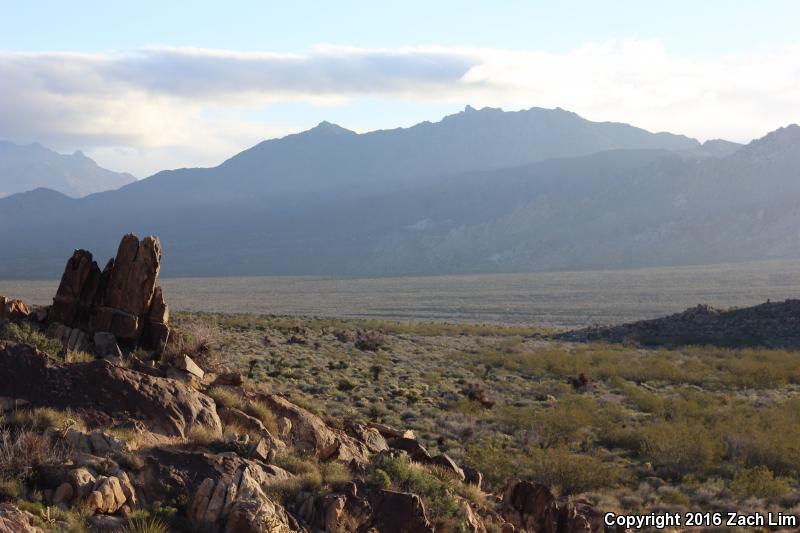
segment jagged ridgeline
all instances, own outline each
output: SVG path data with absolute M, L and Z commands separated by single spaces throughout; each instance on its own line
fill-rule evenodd
M 161 254 L 158 238 L 125 235 L 115 258 L 101 271 L 88 251 L 77 250 L 68 262 L 52 306 L 31 308 L 19 300 L 0 299 L 0 393 L 0 449 L 0 533 L 37 533 L 54 526 L 66 531 L 83 523 L 102 531 L 147 526 L 147 531 L 266 532 L 328 532 L 429 533 L 454 527 L 469 531 L 608 531 L 600 512 L 584 501 L 555 496 L 547 486 L 511 478 L 496 497 L 485 493 L 483 473 L 442 453 L 430 453 L 412 431 L 363 420 L 324 418 L 265 387 L 253 387 L 238 373 L 225 373 L 184 353 L 185 333 L 177 329 L 170 334 L 168 309 L 157 283 Z M 364 350 L 376 350 L 381 340 L 364 334 L 354 342 Z M 493 407 L 485 392 L 475 391 L 476 398 Z

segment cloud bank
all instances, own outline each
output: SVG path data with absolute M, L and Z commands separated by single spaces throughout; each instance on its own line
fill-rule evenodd
M 57 147 L 82 147 L 105 158 L 132 162 L 140 173 L 165 166 L 206 164 L 225 158 L 258 140 L 297 129 L 293 124 L 266 123 L 256 115 L 268 107 L 287 102 L 303 102 L 321 106 L 350 106 L 358 118 L 361 97 L 418 102 L 515 108 L 536 106 L 567 108 L 594 120 L 619 120 L 657 131 L 671 131 L 703 138 L 750 139 L 787 123 L 800 121 L 800 44 L 736 55 L 708 57 L 682 57 L 671 54 L 655 41 L 626 41 L 591 44 L 562 53 L 515 50 L 429 47 L 390 49 L 320 46 L 302 54 L 252 53 L 208 49 L 152 47 L 133 52 L 95 54 L 0 52 L 0 139 L 41 142 Z M 379 126 L 393 127 L 393 121 Z

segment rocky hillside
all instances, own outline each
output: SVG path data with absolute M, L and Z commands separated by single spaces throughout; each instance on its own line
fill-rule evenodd
M 752 307 L 737 309 L 716 309 L 707 305 L 701 305 L 670 316 L 649 320 L 639 321 L 618 326 L 589 328 L 567 333 L 560 336 L 563 340 L 584 341 L 633 342 L 656 345 L 711 345 L 737 347 L 744 346 L 762 346 L 774 348 L 800 349 L 800 300 L 787 300 L 783 302 L 768 302 Z
M 159 240 L 125 236 L 116 257 L 101 272 L 87 251 L 76 251 L 67 264 L 53 307 L 31 309 L 19 300 L 0 299 L 2 335 L 15 341 L 0 341 L 0 502 L 0 533 L 107 530 L 139 531 L 312 532 L 554 531 L 577 532 L 605 531 L 600 513 L 584 501 L 555 497 L 546 486 L 510 478 L 502 494 L 484 494 L 481 473 L 442 454 L 430 454 L 411 432 L 381 424 L 322 417 L 276 393 L 249 385 L 239 374 L 221 373 L 201 359 L 195 361 L 183 352 L 181 330 L 170 331 L 168 309 L 157 283 L 160 265 Z M 155 322 L 158 342 L 148 333 Z
M 28 145 L 18 145 L 0 140 L 0 198 L 14 194 L 41 188 L 48 188 L 74 198 L 85 196 L 92 193 L 115 189 L 135 181 L 132 175 L 125 173 L 118 173 L 102 168 L 80 151 L 67 155 L 55 152 L 37 143 Z

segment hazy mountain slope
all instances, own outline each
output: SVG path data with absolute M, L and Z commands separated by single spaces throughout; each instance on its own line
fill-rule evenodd
M 59 154 L 37 143 L 28 145 L 18 145 L 0 140 L 0 197 L 44 187 L 55 190 L 72 197 L 80 197 L 88 194 L 106 190 L 116 189 L 135 180 L 130 174 L 113 172 L 100 167 L 92 160 L 79 151 L 69 155 Z
M 656 148 L 675 150 L 692 150 L 701 147 L 696 140 L 666 133 L 654 134 L 626 124 L 590 122 L 569 111 L 536 108 L 515 112 L 486 108 L 479 111 L 468 107 L 464 112 L 449 116 L 436 123 L 425 122 L 412 127 L 358 134 L 327 122 L 303 133 L 263 142 L 235 156 L 214 169 L 186 169 L 161 173 L 128 186 L 130 194 L 169 193 L 200 200 L 210 194 L 220 200 L 239 201 L 252 199 L 254 195 L 264 200 L 291 197 L 297 194 L 331 195 L 362 194 L 365 187 L 372 190 L 390 188 L 416 178 L 520 165 L 557 157 L 573 157 L 613 149 Z
M 18 209 L 0 228 L 0 278 L 56 276 L 74 245 L 95 250 L 101 260 L 111 255 L 121 233 L 158 234 L 169 253 L 164 275 L 346 274 L 353 275 L 509 271 L 629 267 L 643 265 L 680 264 L 800 256 L 797 233 L 800 210 L 800 127 L 787 127 L 721 158 L 688 154 L 688 148 L 611 150 L 588 155 L 550 159 L 521 166 L 456 173 L 416 175 L 411 162 L 407 179 L 388 163 L 385 175 L 364 171 L 378 149 L 334 163 L 361 136 L 327 125 L 323 129 L 264 143 L 214 169 L 191 169 L 161 173 L 143 182 L 76 200 L 41 191 L 0 200 L 0 210 Z M 304 152 L 307 162 L 296 178 L 278 180 L 279 171 L 229 172 L 223 181 L 218 173 L 228 165 L 258 168 L 254 161 L 298 160 Z M 353 187 L 309 192 L 309 180 L 334 179 L 352 180 Z M 312 174 L 314 165 L 329 165 L 330 173 Z M 280 142 L 298 144 L 283 154 Z

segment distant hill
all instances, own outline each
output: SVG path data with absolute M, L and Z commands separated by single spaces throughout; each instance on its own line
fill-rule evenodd
M 624 124 L 591 122 L 563 110 L 533 109 L 514 113 L 470 109 L 436 123 L 424 123 L 410 128 L 358 134 L 327 123 L 303 133 L 261 143 L 214 168 L 167 171 L 112 191 L 72 199 L 43 190 L 0 200 L 1 211 L 15 214 L 0 227 L 0 277 L 56 277 L 73 246 L 85 247 L 108 257 L 122 233 L 158 234 L 168 254 L 163 273 L 168 276 L 292 274 L 353 275 L 561 270 L 703 263 L 800 256 L 800 128 L 792 125 L 742 147 L 729 143 L 702 144 L 686 137 L 651 133 Z
M 41 188 L 53 189 L 71 197 L 80 197 L 92 193 L 118 188 L 136 180 L 130 174 L 113 172 L 100 167 L 92 160 L 79 151 L 69 155 L 59 154 L 37 143 L 26 145 L 18 145 L 0 140 L 0 197 Z

